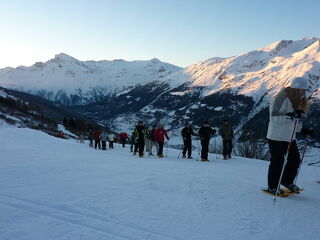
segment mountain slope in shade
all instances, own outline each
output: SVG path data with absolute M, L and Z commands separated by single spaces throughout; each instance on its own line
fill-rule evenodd
M 123 91 L 131 87 L 163 79 L 171 73 L 182 70 L 179 67 L 154 59 L 147 61 L 126 61 L 122 60 L 106 61 L 80 61 L 68 55 L 62 53 L 55 56 L 55 58 L 44 63 L 39 62 L 29 67 L 22 66 L 15 68 L 7 68 L 0 70 L 0 85 L 4 87 L 28 92 L 67 105 L 80 104 L 92 102 L 96 101 L 105 96 Z

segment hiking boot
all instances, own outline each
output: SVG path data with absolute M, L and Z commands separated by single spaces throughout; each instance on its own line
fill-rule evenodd
M 294 184 L 281 184 L 292 192 L 296 192 L 296 193 L 301 191 L 303 190 L 296 185 Z
M 188 156 L 188 159 L 193 159 L 192 156 Z
M 230 155 L 229 153 L 228 158 L 231 159 L 231 154 Z
M 162 154 L 157 156 L 160 158 L 163 158 L 165 156 Z
M 142 158 L 145 156 L 142 154 L 140 154 L 139 157 Z
M 186 158 L 185 154 L 184 156 L 183 154 L 182 158 Z
M 274 195 L 283 195 L 284 193 L 285 192 L 281 189 L 278 189 L 278 192 L 276 188 L 274 189 L 268 187 L 267 190 L 269 192 L 273 194 Z
M 228 159 L 227 156 L 223 156 L 223 160 L 227 160 Z

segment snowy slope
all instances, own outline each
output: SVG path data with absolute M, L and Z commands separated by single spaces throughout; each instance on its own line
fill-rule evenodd
M 22 66 L 15 68 L 7 68 L 0 70 L 0 86 L 8 88 L 16 89 L 39 95 L 51 100 L 68 104 L 77 104 L 96 101 L 103 97 L 112 93 L 117 93 L 134 86 L 138 84 L 143 84 L 163 79 L 168 75 L 176 71 L 180 71 L 180 68 L 170 64 L 161 62 L 157 59 L 153 59 L 148 61 L 126 61 L 122 60 L 106 61 L 88 61 L 82 62 L 68 55 L 62 53 L 55 56 L 56 57 L 44 63 L 39 62 L 29 67 Z
M 188 80 L 194 86 L 206 86 L 205 94 L 209 95 L 222 90 L 231 90 L 235 93 L 253 97 L 256 102 L 263 99 L 260 108 L 265 107 L 270 97 L 276 93 L 282 86 L 288 86 L 293 78 L 297 76 L 302 76 L 308 78 L 311 84 L 309 91 L 311 93 L 320 87 L 320 39 L 312 37 L 295 41 L 289 40 L 278 41 L 264 48 L 253 51 L 229 58 L 223 59 L 215 58 L 200 62 L 189 67 L 185 71 L 189 76 Z M 267 94 L 266 98 L 262 98 Z
M 37 131 L 2 126 L 0 142 L 1 155 L 0 178 L 1 185 L 0 202 L 0 239 L 31 240 L 39 239 L 70 240 L 86 239 L 103 240 L 107 239 L 118 240 L 130 239 L 145 240 L 193 240 L 197 239 L 242 240 L 254 239 L 258 240 L 279 239 L 301 240 L 302 239 L 315 240 L 319 239 L 320 230 L 317 223 L 320 212 L 319 203 L 320 199 L 319 186 L 315 181 L 319 179 L 320 168 L 303 166 L 299 183 L 306 190 L 301 194 L 285 199 L 281 199 L 273 206 L 271 196 L 261 193 L 259 189 L 266 184 L 267 162 L 238 158 L 228 161 L 216 160 L 214 155 L 209 156 L 216 161 L 207 163 L 177 159 L 178 152 L 170 149 L 168 159 L 147 158 L 141 159 L 132 157 L 127 148 L 101 151 L 91 149 L 86 145 L 79 144 L 73 141 L 54 138 Z

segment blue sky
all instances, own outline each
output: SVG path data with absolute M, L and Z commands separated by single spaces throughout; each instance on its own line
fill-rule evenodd
M 99 0 L 83 1 L 67 0 L 63 1 L 57 0 L 38 1 L 34 0 L 0 0 L 0 68 L 7 66 L 30 65 L 37 61 L 44 61 L 52 58 L 55 54 L 63 52 L 82 60 L 122 59 L 131 60 L 142 60 L 155 58 L 181 66 L 187 66 L 201 60 L 217 56 L 224 57 L 231 56 L 259 48 L 281 39 L 298 39 L 309 36 L 320 37 L 320 13 L 320 1 L 316 0 L 284 0 L 278 1 L 240 0 L 210 1 L 202 0 L 194 1 L 162 0 L 157 1 L 149 0 Z

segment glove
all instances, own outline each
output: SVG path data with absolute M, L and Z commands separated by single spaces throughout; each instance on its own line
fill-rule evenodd
M 286 113 L 286 116 L 290 117 L 292 119 L 296 118 L 300 119 L 302 118 L 302 114 L 305 112 L 302 110 L 295 110 L 294 112 Z
M 302 128 L 301 130 L 301 134 L 306 136 L 310 136 L 312 139 L 314 136 L 314 131 L 310 129 L 306 128 Z

